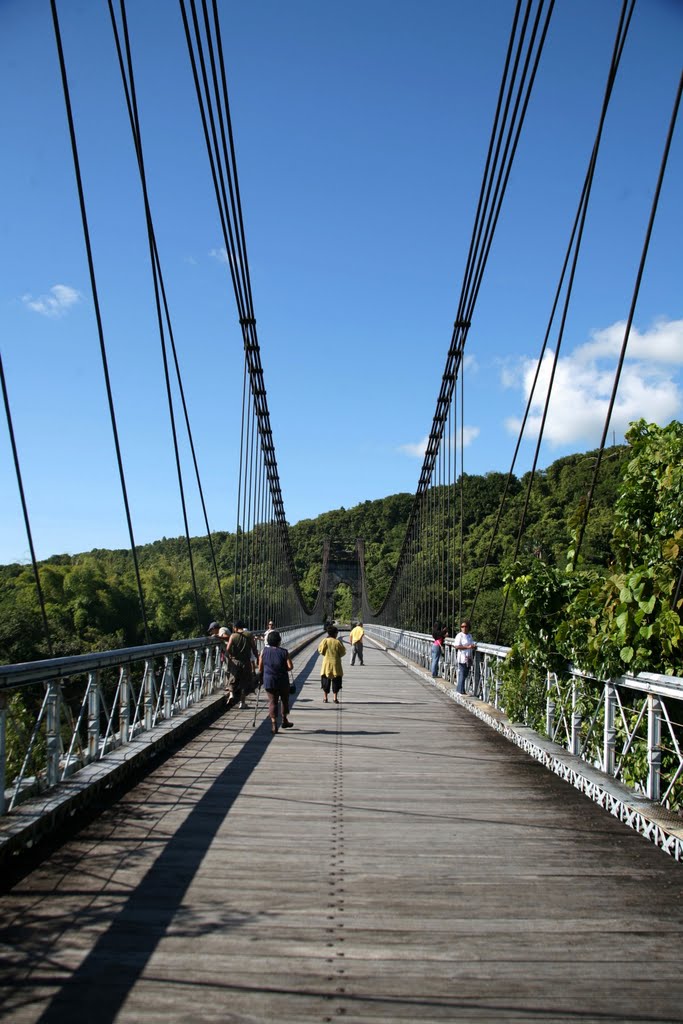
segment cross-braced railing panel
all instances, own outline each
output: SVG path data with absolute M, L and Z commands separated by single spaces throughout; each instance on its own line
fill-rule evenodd
M 220 651 L 223 646 L 218 641 L 202 639 L 74 657 L 0 668 L 0 807 L 9 811 L 19 802 L 47 790 L 113 750 L 130 742 L 142 732 L 149 732 L 223 687 L 226 667 Z

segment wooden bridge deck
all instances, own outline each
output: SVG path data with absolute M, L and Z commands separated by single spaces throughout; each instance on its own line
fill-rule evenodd
M 306 681 L 294 704 L 294 729 L 271 738 L 263 708 L 252 729 L 253 712 L 229 710 L 1 897 L 0 1019 L 14 1022 L 280 1022 L 511 1021 L 566 1022 L 683 1021 L 683 868 L 381 651 L 369 649 L 364 668 L 347 666 L 341 707 L 321 703 L 316 657 L 302 652 L 296 669 Z

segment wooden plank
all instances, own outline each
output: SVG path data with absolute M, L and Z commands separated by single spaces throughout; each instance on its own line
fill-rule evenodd
M 292 712 L 295 728 L 271 738 L 263 707 L 252 730 L 253 710 L 227 712 L 2 897 L 0 1017 L 16 1022 L 337 1021 L 683 1021 L 683 985 L 678 957 L 683 930 L 682 867 L 433 688 L 374 649 L 367 649 L 364 666 L 346 667 L 341 706 L 322 704 L 317 665 L 301 655 L 308 676 Z

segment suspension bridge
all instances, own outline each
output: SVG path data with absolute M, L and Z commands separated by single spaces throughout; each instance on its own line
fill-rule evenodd
M 137 104 L 136 53 L 123 0 L 108 3 L 111 35 L 137 168 L 190 585 L 182 615 L 195 623 L 194 637 L 161 639 L 140 559 L 107 336 L 106 299 L 101 290 L 59 3 L 51 0 L 50 11 L 118 479 L 130 545 L 128 561 L 140 643 L 63 657 L 56 642 L 48 571 L 36 555 L 31 502 L 24 483 L 21 438 L 14 421 L 11 385 L 0 362 L 4 406 L 46 657 L 0 667 L 1 1018 L 16 1022 L 189 1020 L 282 1021 L 682 1021 L 683 986 L 677 953 L 683 936 L 681 786 L 683 782 L 682 678 L 644 671 L 600 678 L 569 662 L 543 666 L 543 730 L 518 720 L 507 703 L 504 675 L 510 648 L 500 642 L 507 597 L 497 605 L 498 634 L 480 638 L 463 688 L 457 685 L 461 650 L 451 635 L 434 651 L 433 625 L 475 617 L 482 584 L 495 559 L 497 534 L 527 421 L 539 404 L 539 372 L 530 390 L 508 478 L 475 586 L 463 576 L 464 354 L 555 5 L 533 0 L 515 6 L 460 295 L 406 531 L 389 586 L 379 601 L 371 586 L 363 538 L 352 553 L 326 541 L 315 601 L 306 601 L 290 538 L 252 289 L 223 41 L 225 10 L 180 0 L 179 9 L 240 333 L 244 363 L 231 376 L 240 409 L 235 532 L 227 563 L 210 522 L 149 185 L 145 132 Z M 619 4 L 600 115 L 537 366 L 552 366 L 513 555 L 520 553 L 606 118 L 637 6 Z M 265 623 L 275 621 L 293 661 L 292 730 L 273 734 L 256 675 L 245 708 L 231 699 L 224 637 L 205 635 L 212 617 L 251 628 L 262 652 Z M 578 567 L 610 428 L 677 123 L 682 77 L 671 105 L 601 437 L 571 554 L 571 571 Z M 344 672 L 339 702 L 322 702 L 319 650 L 340 584 L 350 589 L 354 615 L 366 628 L 363 657 L 352 666 L 348 624 L 341 624 Z M 211 578 L 199 571 L 188 511 L 189 479 L 199 495 Z M 677 551 L 670 557 L 671 613 L 676 616 L 683 576 Z

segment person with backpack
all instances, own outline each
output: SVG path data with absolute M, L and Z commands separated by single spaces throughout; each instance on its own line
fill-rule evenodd
M 226 650 L 231 681 L 230 679 L 232 699 L 238 702 L 238 707 L 242 709 L 246 708 L 245 696 L 252 688 L 253 677 L 252 666 L 252 656 L 258 656 L 255 638 L 246 630 L 243 622 L 239 621 L 235 624 L 233 633 L 229 637 Z

